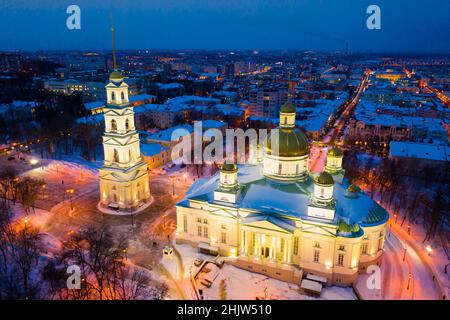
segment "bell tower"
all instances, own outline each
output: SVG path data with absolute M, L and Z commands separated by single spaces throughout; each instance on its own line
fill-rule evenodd
M 99 172 L 100 184 L 100 202 L 99 209 L 107 208 L 116 210 L 118 215 L 133 214 L 135 210 L 142 209 L 144 205 L 149 204 L 150 194 L 146 163 L 142 159 L 140 152 L 140 140 L 134 124 L 134 108 L 129 104 L 128 95 L 128 86 L 125 82 L 123 76 L 117 68 L 114 24 L 111 25 L 114 71 L 110 74 L 109 82 L 106 86 L 107 96 L 107 103 L 104 109 L 105 131 L 103 136 L 104 164 Z

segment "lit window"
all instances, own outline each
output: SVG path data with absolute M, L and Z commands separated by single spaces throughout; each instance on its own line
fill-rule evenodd
M 312 260 L 316 263 L 318 263 L 320 258 L 320 251 L 316 250 L 314 252 L 314 260 Z
M 339 266 L 343 266 L 344 260 L 344 254 L 339 254 L 338 257 L 337 265 Z
M 197 234 L 200 238 L 202 235 L 202 228 L 203 227 L 199 226 L 197 228 Z
M 368 249 L 368 245 L 367 243 L 363 243 L 361 247 L 361 254 L 367 254 Z
M 208 227 L 204 227 L 203 230 L 203 237 L 208 238 L 209 237 L 208 232 Z
M 299 239 L 298 237 L 294 237 L 293 249 L 293 253 L 294 255 L 298 255 L 299 243 Z
M 183 231 L 186 232 L 187 232 L 187 215 L 183 215 Z
M 221 243 L 226 244 L 226 236 L 227 236 L 226 232 L 221 232 Z

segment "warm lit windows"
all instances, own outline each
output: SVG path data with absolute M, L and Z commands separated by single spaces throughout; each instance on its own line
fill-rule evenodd
M 367 243 L 363 243 L 361 246 L 361 254 L 367 254 L 368 249 L 368 245 Z
M 208 238 L 209 237 L 208 232 L 208 227 L 204 227 L 203 230 L 203 237 Z
M 226 244 L 227 233 L 225 232 L 221 232 L 221 242 L 222 244 Z
M 314 256 L 313 260 L 315 263 L 319 263 L 320 257 L 320 251 L 316 250 L 314 252 Z
M 202 235 L 202 227 L 201 226 L 197 226 L 197 234 L 200 238 Z
M 187 215 L 183 215 L 183 231 L 186 232 L 187 232 Z
M 294 237 L 293 250 L 293 255 L 298 255 L 299 243 L 299 239 L 298 237 Z
M 344 262 L 344 254 L 339 254 L 338 256 L 337 265 L 339 266 L 343 266 Z

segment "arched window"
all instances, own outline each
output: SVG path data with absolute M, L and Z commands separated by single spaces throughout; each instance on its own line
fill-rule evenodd
M 111 94 L 111 98 L 114 102 L 115 98 L 115 92 L 112 92 Z
M 125 97 L 124 92 L 121 92 L 121 99 L 124 100 L 125 100 Z
M 112 120 L 111 121 L 111 130 L 113 131 L 117 131 L 117 123 L 114 119 Z
M 128 131 L 130 127 L 129 123 L 129 119 L 126 119 L 125 126 L 127 131 Z
M 119 155 L 117 150 L 115 148 L 114 150 L 114 162 L 119 162 Z

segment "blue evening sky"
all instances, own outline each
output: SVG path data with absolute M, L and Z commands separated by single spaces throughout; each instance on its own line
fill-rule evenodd
M 165 0 L 135 0 L 131 1 L 93 0 L 0 0 L 0 50 L 73 49 L 77 50 L 106 49 L 110 47 L 109 12 L 113 12 L 116 28 L 118 49 L 253 49 L 261 50 L 276 49 L 340 50 L 345 48 L 345 42 L 349 43 L 350 51 L 407 52 L 433 52 L 450 53 L 450 1 L 446 0 Z M 381 7 L 382 30 L 367 30 L 366 25 L 366 9 L 371 3 Z M 81 30 L 70 31 L 66 27 L 66 7 L 72 3 L 81 7 Z

